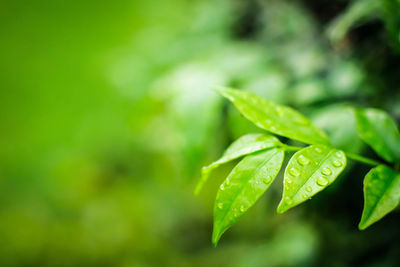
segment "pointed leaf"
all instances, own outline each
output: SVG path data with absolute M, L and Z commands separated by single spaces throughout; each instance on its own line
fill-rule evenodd
M 282 165 L 284 157 L 284 151 L 279 148 L 274 148 L 269 150 L 260 152 L 246 157 L 235 167 L 221 186 L 218 191 L 214 208 L 214 224 L 212 240 L 213 244 L 216 245 L 222 234 L 244 214 L 261 196 L 269 187 L 277 175 Z
M 346 166 L 346 157 L 343 151 L 321 145 L 315 145 L 302 149 L 294 154 L 287 165 L 284 176 L 284 187 L 282 199 L 277 209 L 278 213 L 282 213 L 291 208 L 307 200 L 311 197 L 324 189 L 333 182 Z
M 259 127 L 273 133 L 309 144 L 324 144 L 329 145 L 330 141 L 324 132 L 312 124 L 311 121 L 296 111 L 288 107 L 276 104 L 248 92 L 226 88 L 218 88 L 217 91 L 230 100 L 245 117 Z
M 357 126 L 360 136 L 365 142 L 373 148 L 376 153 L 386 160 L 390 162 L 400 162 L 400 136 L 399 131 L 395 123 L 386 112 L 376 109 L 369 108 L 367 109 L 361 109 L 356 111 L 355 114 L 356 114 Z
M 251 153 L 265 149 L 275 147 L 281 144 L 279 140 L 275 137 L 271 135 L 261 134 L 249 134 L 241 137 L 231 144 L 220 159 L 207 166 L 202 169 L 202 175 L 201 179 L 197 185 L 195 190 L 195 194 L 198 194 L 203 186 L 207 180 L 211 171 L 221 165 L 228 162 Z
M 364 207 L 361 220 L 359 224 L 359 229 L 363 230 L 380 219 L 393 210 L 399 205 L 400 199 L 400 174 L 396 172 L 392 169 L 383 165 L 379 165 L 378 167 L 371 169 L 364 179 Z

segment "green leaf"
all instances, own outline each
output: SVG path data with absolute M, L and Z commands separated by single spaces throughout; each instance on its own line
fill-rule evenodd
M 358 131 L 363 140 L 374 149 L 374 151 L 388 162 L 400 162 L 400 135 L 395 123 L 386 112 L 377 109 L 369 108 L 367 109 L 360 109 L 355 111 Z
M 333 182 L 344 169 L 346 165 L 346 157 L 343 151 L 322 145 L 312 145 L 299 151 L 293 155 L 286 168 L 284 176 L 284 187 L 282 199 L 277 209 L 278 213 L 282 213 L 291 208 L 307 200 L 324 189 Z
M 231 144 L 220 159 L 207 166 L 202 168 L 202 175 L 201 179 L 197 185 L 194 193 L 198 194 L 207 180 L 211 171 L 221 165 L 228 162 L 251 153 L 269 148 L 275 147 L 281 145 L 281 142 L 275 137 L 271 135 L 261 134 L 248 134 L 241 137 Z
M 312 124 L 311 121 L 296 111 L 288 107 L 276 104 L 248 92 L 226 88 L 217 88 L 216 90 L 222 95 L 229 99 L 245 117 L 259 127 L 273 133 L 309 144 L 324 144 L 329 145 L 330 141 L 324 132 Z
M 328 31 L 328 35 L 331 40 L 335 43 L 343 39 L 349 30 L 355 25 L 359 25 L 378 16 L 382 8 L 382 1 L 372 0 L 358 0 L 352 2 L 347 9 L 341 16 L 334 20 L 334 22 L 329 26 Z
M 400 201 L 400 174 L 385 165 L 379 165 L 369 171 L 364 180 L 364 207 L 361 220 L 359 224 L 359 229 L 363 230 L 379 220 L 398 206 Z
M 221 185 L 217 194 L 214 210 L 214 223 L 212 241 L 215 246 L 223 233 L 243 215 L 261 196 L 269 187 L 277 175 L 282 165 L 284 157 L 284 151 L 278 147 L 270 150 L 260 152 L 246 157 L 235 167 L 225 181 Z

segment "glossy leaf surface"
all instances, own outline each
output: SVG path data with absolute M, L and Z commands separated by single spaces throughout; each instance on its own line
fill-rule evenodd
M 284 151 L 279 148 L 274 148 L 269 150 L 250 155 L 244 158 L 232 171 L 225 181 L 221 185 L 218 191 L 214 208 L 214 223 L 212 241 L 215 246 L 222 234 L 244 214 L 261 196 L 269 187 L 277 175 L 282 165 L 284 157 Z
M 284 186 L 282 199 L 277 209 L 278 213 L 282 213 L 291 208 L 307 200 L 311 197 L 324 189 L 333 182 L 346 166 L 346 157 L 343 151 L 321 145 L 313 145 L 296 152 L 290 160 L 286 168 L 284 176 Z
M 233 160 L 251 153 L 265 149 L 275 147 L 281 144 L 279 140 L 275 137 L 270 135 L 262 134 L 249 134 L 241 137 L 231 144 L 227 149 L 221 158 L 211 164 L 207 166 L 202 169 L 202 175 L 201 179 L 195 189 L 195 194 L 198 194 L 207 180 L 211 171 L 216 168 L 222 164 L 226 163 Z
M 365 142 L 373 148 L 376 153 L 386 160 L 390 162 L 400 162 L 400 136 L 399 131 L 395 123 L 386 112 L 376 109 L 369 108 L 367 109 L 360 109 L 355 112 L 356 116 L 358 130 L 361 137 Z
M 311 121 L 296 111 L 288 107 L 280 105 L 274 103 L 259 97 L 254 94 L 248 92 L 226 88 L 217 88 L 216 90 L 231 101 L 242 114 L 249 120 L 259 127 L 273 133 L 293 139 L 308 144 L 330 144 L 329 140 L 326 134 L 321 130 L 312 124 Z
M 400 199 L 400 174 L 396 172 L 392 169 L 383 165 L 379 165 L 378 167 L 371 169 L 364 179 L 364 207 L 362 217 L 359 225 L 359 229 L 363 230 L 380 219 L 393 210 L 399 205 Z

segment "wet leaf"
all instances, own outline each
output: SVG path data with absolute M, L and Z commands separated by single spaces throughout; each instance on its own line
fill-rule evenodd
M 364 207 L 361 220 L 359 224 L 359 229 L 363 230 L 379 220 L 398 206 L 400 201 L 400 174 L 390 168 L 383 165 L 380 165 L 370 170 L 370 171 L 366 176 L 364 180 Z
M 195 194 L 198 194 L 207 180 L 211 171 L 221 165 L 228 162 L 238 158 L 264 149 L 271 148 L 281 145 L 280 141 L 275 137 L 270 135 L 264 134 L 248 134 L 241 137 L 231 144 L 227 149 L 221 158 L 207 166 L 202 169 L 202 175 L 201 179 L 197 185 L 195 190 Z
M 217 194 L 214 210 L 214 224 L 212 240 L 213 244 L 216 245 L 222 234 L 244 214 L 261 196 L 269 187 L 277 175 L 282 165 L 284 157 L 284 151 L 279 148 L 274 148 L 269 150 L 260 152 L 246 157 L 235 167 L 225 181 L 221 185 Z
M 259 127 L 272 133 L 290 138 L 302 142 L 309 144 L 330 144 L 329 140 L 326 134 L 321 130 L 312 124 L 311 121 L 296 111 L 288 107 L 276 104 L 248 92 L 226 88 L 217 88 L 216 90 L 231 101 L 242 114 L 249 120 Z
M 278 213 L 282 213 L 291 208 L 307 200 L 324 189 L 334 181 L 346 166 L 346 157 L 343 151 L 325 146 L 321 145 L 313 145 L 296 152 L 290 160 L 286 168 L 284 176 L 284 186 L 282 199 L 277 209 Z
M 373 148 L 376 153 L 389 162 L 400 162 L 400 136 L 399 131 L 395 123 L 386 112 L 377 109 L 369 108 L 367 109 L 360 109 L 355 111 L 358 131 L 361 137 L 365 142 Z

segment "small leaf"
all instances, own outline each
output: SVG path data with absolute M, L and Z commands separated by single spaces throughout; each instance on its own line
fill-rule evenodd
M 195 194 L 198 194 L 207 180 L 211 171 L 221 165 L 228 162 L 251 153 L 265 149 L 275 147 L 281 144 L 279 140 L 275 137 L 270 135 L 260 134 L 248 134 L 241 137 L 231 144 L 220 159 L 207 166 L 202 168 L 202 175 L 201 179 L 197 185 L 195 190 Z
M 364 180 L 364 207 L 361 220 L 359 224 L 359 229 L 363 230 L 379 220 L 398 206 L 400 201 L 400 174 L 396 172 L 392 169 L 383 165 L 379 165 L 369 171 Z
M 261 196 L 269 187 L 277 175 L 282 165 L 284 157 L 284 151 L 279 148 L 274 148 L 269 150 L 260 152 L 246 157 L 235 167 L 225 181 L 221 185 L 217 194 L 214 210 L 214 223 L 212 241 L 215 246 L 222 234 L 244 214 Z
M 356 111 L 355 114 L 356 114 L 357 126 L 360 136 L 365 142 L 373 148 L 376 153 L 389 162 L 400 162 L 400 135 L 395 123 L 386 112 L 376 109 L 369 108 L 367 109 L 361 109 Z
M 278 213 L 282 213 L 291 208 L 307 200 L 330 185 L 344 169 L 346 165 L 346 157 L 343 151 L 321 145 L 314 145 L 303 149 L 294 154 L 287 165 L 284 176 L 284 187 L 282 199 L 277 209 Z
M 329 145 L 330 141 L 324 132 L 312 124 L 311 121 L 296 111 L 288 107 L 276 104 L 248 92 L 226 88 L 218 88 L 217 91 L 230 100 L 245 117 L 259 127 L 273 133 L 293 139 L 302 142 L 309 144 L 324 144 Z

